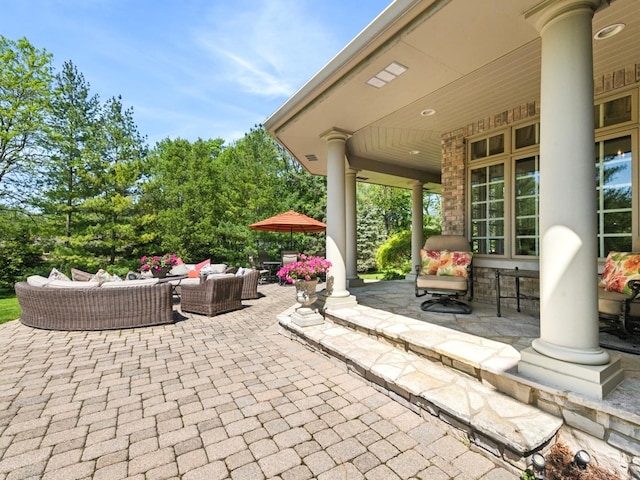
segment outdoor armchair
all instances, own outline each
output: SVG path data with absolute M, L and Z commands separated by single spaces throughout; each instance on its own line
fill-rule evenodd
M 472 307 L 457 298 L 467 295 L 470 301 L 473 293 L 472 266 L 472 256 L 470 244 L 464 236 L 456 235 L 436 235 L 428 238 L 421 252 L 422 261 L 421 265 L 416 265 L 415 297 L 427 295 L 433 297 L 421 303 L 421 310 L 432 312 L 469 314 Z
M 188 312 L 212 316 L 242 308 L 242 292 L 244 279 L 240 276 L 228 276 L 230 277 L 210 278 L 196 285 L 183 285 L 181 289 L 181 311 Z

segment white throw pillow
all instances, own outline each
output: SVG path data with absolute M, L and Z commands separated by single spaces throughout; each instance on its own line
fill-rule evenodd
M 225 272 L 227 265 L 225 264 L 210 264 L 208 270 L 205 270 L 206 267 L 201 270 L 205 273 L 214 274 L 221 274 Z
M 32 286 L 41 287 L 46 286 L 51 280 L 42 276 L 38 275 L 32 275 L 27 278 L 27 283 Z
M 187 275 L 190 270 L 191 270 L 188 265 L 184 264 L 180 264 L 173 267 L 170 272 L 170 275 Z
M 245 272 L 245 269 L 243 267 L 239 267 L 235 275 L 238 276 L 243 276 Z

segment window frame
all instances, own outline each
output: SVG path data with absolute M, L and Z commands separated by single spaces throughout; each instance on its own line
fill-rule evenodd
M 628 122 L 624 122 L 622 127 L 616 126 L 618 128 L 604 127 L 596 131 L 594 149 L 594 169 L 596 165 L 595 162 L 599 155 L 596 147 L 599 143 L 610 140 L 627 136 L 631 136 L 631 191 L 632 195 L 631 202 L 631 250 L 636 251 L 640 248 L 640 195 L 638 191 L 640 187 L 640 172 L 638 155 L 640 146 L 639 141 L 638 126 L 630 127 Z M 600 254 L 600 233 L 599 229 L 597 233 L 598 254 Z M 598 260 L 602 261 L 607 257 L 605 252 L 604 256 L 598 256 Z M 597 210 L 596 215 L 602 215 Z M 597 208 L 599 209 L 599 198 Z

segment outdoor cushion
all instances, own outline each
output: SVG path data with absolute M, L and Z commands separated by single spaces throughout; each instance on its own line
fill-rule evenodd
M 51 280 L 55 280 L 70 281 L 70 280 L 67 275 L 59 271 L 55 268 L 53 268 L 50 273 L 49 275 L 49 279 Z
M 27 278 L 27 283 L 32 286 L 36 286 L 40 287 L 44 286 L 50 282 L 51 280 L 42 276 L 38 275 L 32 275 Z
M 444 291 L 457 290 L 464 291 L 467 287 L 467 279 L 459 276 L 417 276 L 416 283 L 418 289 L 427 289 L 431 292 L 436 291 Z
M 128 281 L 115 281 L 105 282 L 101 284 L 101 288 L 135 288 L 159 283 L 159 278 L 147 278 L 145 279 L 136 280 Z
M 94 279 L 94 274 L 89 273 L 75 268 L 71 268 L 71 272 L 72 280 L 75 281 L 89 281 L 93 279 Z
M 216 274 L 220 274 L 224 273 L 228 265 L 224 264 L 210 264 L 207 269 L 206 267 L 202 269 L 203 273 Z
M 193 269 L 193 268 L 188 265 L 183 263 L 175 266 L 171 269 L 170 274 L 171 275 L 188 275 L 189 271 Z
M 37 275 L 32 275 L 27 278 L 27 283 L 31 286 L 53 288 L 74 288 L 79 289 L 94 288 L 98 287 L 98 282 L 90 281 L 82 281 L 62 280 L 50 279 Z
M 472 257 L 472 252 L 465 252 L 442 250 L 440 254 L 440 258 L 437 271 L 437 276 L 453 276 L 466 279 L 468 276 L 468 268 L 471 263 Z
M 631 295 L 632 291 L 627 285 L 630 280 L 640 279 L 640 254 L 631 252 L 610 252 L 607 257 L 600 284 L 608 291 L 622 293 L 626 295 Z
M 195 270 L 199 270 L 198 271 L 205 267 L 205 266 L 210 265 L 210 259 L 207 259 L 195 265 Z
M 421 249 L 420 253 L 422 261 L 422 267 L 421 274 L 426 275 L 436 275 L 440 259 L 441 250 L 429 250 Z

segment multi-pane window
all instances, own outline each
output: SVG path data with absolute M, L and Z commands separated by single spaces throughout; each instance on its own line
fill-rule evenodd
M 515 240 L 514 255 L 539 255 L 539 184 L 540 180 L 539 163 L 539 156 L 535 155 L 530 157 L 519 159 L 515 161 Z
M 475 139 L 469 143 L 470 213 L 471 242 L 475 253 L 510 257 L 525 256 L 538 256 L 540 251 L 539 211 L 540 169 L 540 126 L 538 122 L 516 126 Z M 599 101 L 594 108 L 596 143 L 595 149 L 598 257 L 603 258 L 611 251 L 632 251 L 640 222 L 636 222 L 638 202 L 633 193 L 638 174 L 633 157 L 637 147 L 638 91 L 633 90 L 619 96 Z
M 471 234 L 473 251 L 477 253 L 503 255 L 505 246 L 505 180 L 504 163 L 484 167 L 476 168 L 471 171 Z
M 596 143 L 596 175 L 598 215 L 598 241 L 599 257 L 606 257 L 609 251 L 632 251 L 632 139 L 630 135 L 615 138 L 602 141 Z

